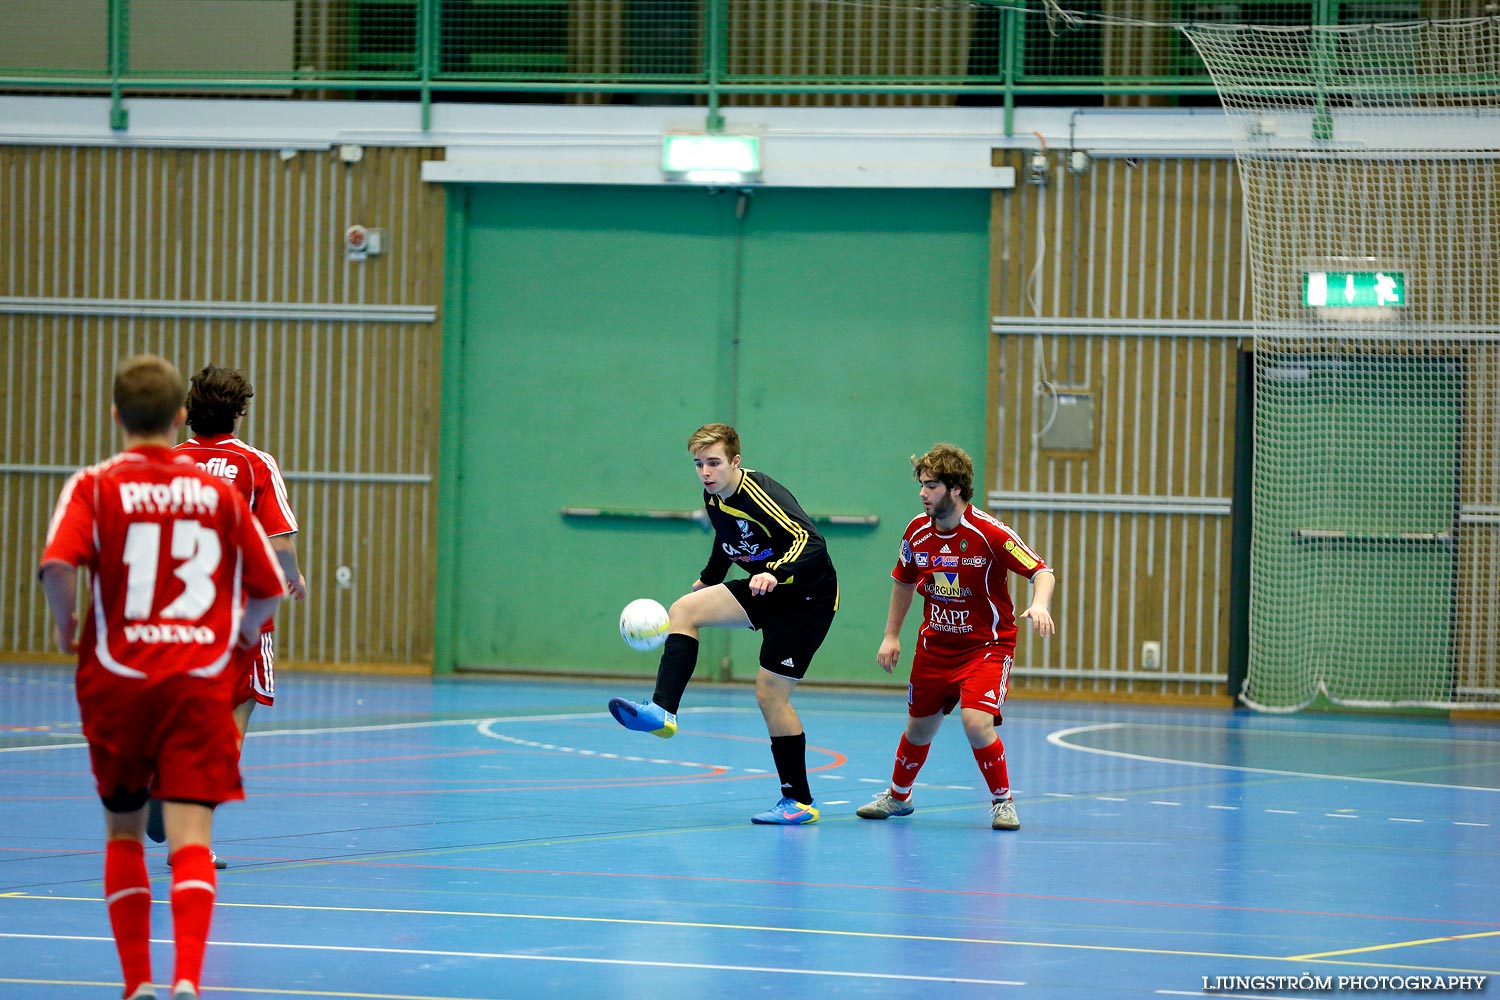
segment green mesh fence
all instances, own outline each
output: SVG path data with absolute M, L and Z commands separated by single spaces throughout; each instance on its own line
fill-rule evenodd
M 519 84 L 539 92 L 586 91 L 590 84 L 732 94 L 939 91 L 954 95 L 1002 95 L 1009 103 L 1088 103 L 1122 91 L 1160 96 L 1212 94 L 1203 64 L 1177 27 L 1184 22 L 1288 25 L 1453 16 L 1479 0 L 1261 0 L 1081 0 L 1065 5 L 1041 0 L 5 0 L 0 5 L 0 86 L 190 87 L 195 84 L 300 88 L 396 88 L 408 82 L 438 91 L 495 90 Z

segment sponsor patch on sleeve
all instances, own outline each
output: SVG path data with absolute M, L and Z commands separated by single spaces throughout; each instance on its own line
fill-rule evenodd
M 1005 550 L 1010 553 L 1024 569 L 1033 569 L 1039 565 L 1038 560 L 1029 553 L 1023 546 L 1019 545 L 1012 539 L 1007 539 L 1004 545 Z

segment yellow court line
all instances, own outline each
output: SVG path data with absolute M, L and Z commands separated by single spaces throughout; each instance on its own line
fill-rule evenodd
M 262 910 L 474 918 L 626 925 L 640 927 L 668 927 L 867 939 L 970 944 L 1071 950 L 1092 952 L 1276 962 L 1297 961 L 1319 961 L 1330 965 L 1396 969 L 1408 971 L 1500 976 L 1500 970 L 1468 969 L 1393 964 L 1337 962 L 1312 956 L 1283 956 L 1072 943 L 872 932 L 816 928 L 803 928 L 688 921 L 649 920 L 562 915 L 367 907 L 338 907 L 289 904 L 241 903 L 218 901 L 215 906 Z M 67 901 L 97 904 L 95 897 L 28 896 L 24 898 L 46 901 Z M 25 937 L 32 935 L 0 934 L 0 936 Z
M 1327 952 L 1290 956 L 1287 960 L 1294 961 L 1320 959 L 1330 957 L 1374 952 L 1422 945 L 1500 936 L 1500 930 L 1495 931 L 1422 939 Z

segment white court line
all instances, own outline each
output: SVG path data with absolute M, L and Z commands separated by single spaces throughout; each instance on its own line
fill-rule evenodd
M 730 972 L 745 972 L 773 975 L 798 975 L 930 983 L 953 983 L 1002 986 L 1025 986 L 1023 981 L 937 976 L 778 967 L 597 958 L 519 953 L 383 948 L 347 946 L 226 941 L 213 939 L 213 949 L 237 948 L 381 955 L 402 955 L 418 957 L 486 959 L 569 963 Z M 27 935 L 0 933 L 0 938 L 83 942 L 114 943 L 112 938 L 75 935 Z M 170 946 L 172 941 L 152 939 L 154 944 Z
M 738 770 L 730 765 L 675 760 L 628 755 L 604 754 L 589 750 L 551 744 L 520 738 L 495 731 L 493 725 L 509 721 L 505 719 L 489 719 L 483 721 L 476 727 L 479 734 L 487 738 L 514 745 L 580 755 L 586 754 L 615 759 L 669 766 L 727 771 Z
M 480 734 L 488 738 L 517 745 L 569 753 L 594 753 L 590 751 L 552 745 L 524 739 L 495 731 L 492 726 L 510 721 L 506 718 L 483 720 L 477 728 Z M 661 765 L 716 769 L 726 772 L 735 772 L 747 774 L 769 774 L 769 770 L 758 768 L 744 768 L 726 764 L 715 764 L 635 756 L 624 756 L 617 759 Z M 919 782 L 916 786 L 926 789 L 972 791 L 972 786 L 960 785 L 928 784 Z M 846 775 L 816 772 L 808 777 L 832 781 L 849 780 Z M 853 779 L 867 783 L 886 784 L 888 779 L 866 778 Z M 1073 796 L 1063 793 L 1043 793 L 1054 797 L 1069 798 Z M 617 758 L 615 754 L 597 753 L 601 757 Z M 839 802 L 831 802 L 826 805 L 846 804 Z
M 476 726 L 490 720 L 483 718 L 440 720 L 358 726 L 332 726 L 317 728 L 266 730 L 254 730 L 247 733 L 246 738 L 261 738 L 273 736 L 300 735 L 322 735 L 332 733 L 380 732 L 397 730 L 451 726 Z M 87 743 L 81 737 L 76 743 L 50 744 L 0 748 L 0 753 L 42 750 L 53 750 L 86 747 Z M 580 718 L 584 715 L 548 717 L 549 719 Z
M 1392 785 L 1500 793 L 1500 788 L 1428 782 L 1285 770 L 1167 758 L 1078 745 L 1066 742 L 1067 738 L 1081 733 L 1123 728 L 1130 726 L 1149 728 L 1149 724 L 1135 723 L 1106 723 L 1072 727 L 1047 734 L 1047 742 L 1060 748 L 1081 752 L 1125 759 L 1190 767 L 1324 780 L 1349 781 Z
M 479 727 L 489 723 L 510 723 L 597 720 L 603 713 L 588 712 L 541 715 L 498 717 L 493 716 L 445 720 L 431 720 L 355 726 L 331 726 L 291 729 L 256 729 L 247 733 L 246 738 L 263 738 L 280 736 L 378 732 L 451 726 Z M 0 747 L 0 753 L 84 748 L 88 745 L 81 735 L 74 742 L 10 747 Z M 710 707 L 692 709 L 677 714 L 749 713 L 748 709 Z
M 1240 728 L 1234 731 L 1248 734 L 1313 738 L 1334 740 L 1367 742 L 1372 739 L 1397 739 L 1404 743 L 1430 743 L 1448 747 L 1455 745 L 1471 745 L 1495 748 L 1500 746 L 1500 740 L 1470 739 L 1439 737 L 1410 736 L 1397 734 L 1318 731 L 1291 731 L 1283 729 Z M 1165 722 L 1122 722 L 1099 725 L 1106 727 L 1142 726 L 1158 729 L 1172 729 L 1191 733 L 1203 731 L 1205 726 Z M 1089 728 L 1086 724 L 1075 728 Z

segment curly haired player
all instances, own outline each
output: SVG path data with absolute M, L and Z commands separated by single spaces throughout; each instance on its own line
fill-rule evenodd
M 926 605 L 910 676 L 907 725 L 896 752 L 891 786 L 855 812 L 863 819 L 881 819 L 912 814 L 912 787 L 945 716 L 960 706 L 963 728 L 991 794 L 992 829 L 1014 830 L 1020 827 L 1012 797 L 1004 747 L 996 730 L 1008 689 L 1019 618 L 1028 619 L 1041 637 L 1055 634 L 1055 624 L 1048 609 L 1055 583 L 1054 571 L 1009 527 L 973 505 L 973 466 L 970 457 L 956 446 L 939 443 L 922 456 L 910 458 L 925 512 L 912 520 L 902 536 L 884 637 L 877 654 L 877 664 L 889 674 L 900 658 L 900 630 L 918 589 Z M 1011 571 L 1032 580 L 1032 602 L 1018 617 L 1014 612 L 1006 578 Z

